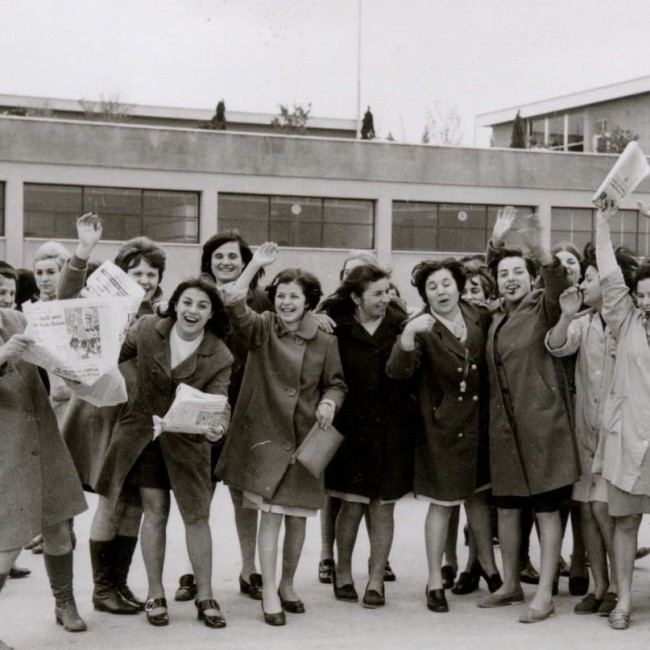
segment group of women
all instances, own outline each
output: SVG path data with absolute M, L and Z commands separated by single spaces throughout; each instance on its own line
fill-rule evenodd
M 360 600 L 352 576 L 352 557 L 361 520 L 366 519 L 371 549 L 362 606 L 373 609 L 385 605 L 384 581 L 395 578 L 389 566 L 395 502 L 409 493 L 429 504 L 424 527 L 428 574 L 425 604 L 433 612 L 447 612 L 446 587 L 458 594 L 474 592 L 482 575 L 490 592 L 477 604 L 490 608 L 524 602 L 522 548 L 529 531 L 521 516 L 533 510 L 540 542 L 539 586 L 518 620 L 529 624 L 551 617 L 566 513 L 573 506 L 594 578 L 594 589 L 575 608 L 576 613 L 608 615 L 612 629 L 626 629 L 630 622 L 632 573 L 639 522 L 650 506 L 649 410 L 650 382 L 650 266 L 640 265 L 629 251 L 612 248 L 608 226 L 611 210 L 598 215 L 597 241 L 582 258 L 571 246 L 548 251 L 534 216 L 520 232 L 530 253 L 504 245 L 517 216 L 515 208 L 504 208 L 496 220 L 485 263 L 425 260 L 414 267 L 411 280 L 422 300 L 423 308 L 409 311 L 390 282 L 390 275 L 367 252 L 349 256 L 338 289 L 323 301 L 319 279 L 302 269 L 284 269 L 262 291 L 257 283 L 278 253 L 275 243 L 262 244 L 254 254 L 237 232 L 217 234 L 204 244 L 200 275 L 180 283 L 165 302 L 159 288 L 167 260 L 163 248 L 143 237 L 124 243 L 114 262 L 144 288 L 145 298 L 121 348 L 120 369 L 128 388 L 125 404 L 97 408 L 81 398 L 80 387 L 51 378 L 49 400 L 44 376 L 22 358 L 31 344 L 22 315 L 12 309 L 12 271 L 0 266 L 0 380 L 3 453 L 0 480 L 5 498 L 0 508 L 0 589 L 21 548 L 41 533 L 58 622 L 71 632 L 85 630 L 72 592 L 72 518 L 86 508 L 81 486 L 100 495 L 90 534 L 95 609 L 114 614 L 136 614 L 144 609 L 151 625 L 166 626 L 170 621 L 162 578 L 171 490 L 185 525 L 190 572 L 180 577 L 176 600 L 195 600 L 198 619 L 213 629 L 227 624 L 212 591 L 212 542 L 208 514 L 217 479 L 225 482 L 231 493 L 242 560 L 240 591 L 261 603 L 265 623 L 284 626 L 286 614 L 307 611 L 293 584 L 306 531 L 306 519 L 323 507 L 321 582 L 332 582 L 335 598 L 353 603 Z M 92 254 L 102 234 L 98 217 L 85 215 L 76 222 L 80 242 L 70 257 L 57 245 L 37 254 L 35 274 L 41 300 L 82 296 Z M 152 417 L 165 415 L 181 382 L 204 392 L 229 396 L 229 410 L 201 437 L 167 432 L 152 441 Z M 297 450 L 313 428 L 327 430 L 334 424 L 344 439 L 323 477 L 314 477 L 296 459 Z M 455 540 L 458 506 L 465 505 L 469 527 L 470 557 L 456 584 L 443 562 Z M 148 581 L 147 600 L 138 600 L 126 582 L 139 535 Z M 498 571 L 494 554 L 493 508 L 497 510 L 503 574 Z M 283 524 L 282 572 L 276 576 L 280 529 Z M 50 403 L 64 402 L 58 424 Z M 585 553 L 574 548 L 575 561 L 585 563 Z

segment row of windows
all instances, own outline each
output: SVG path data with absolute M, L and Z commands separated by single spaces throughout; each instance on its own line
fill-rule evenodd
M 90 210 L 100 215 L 104 226 L 104 239 L 122 241 L 144 234 L 157 241 L 175 243 L 198 243 L 200 194 L 196 192 L 40 184 L 24 184 L 25 236 L 52 239 L 76 239 L 75 217 Z M 354 249 L 372 249 L 374 245 L 375 221 L 375 202 L 370 200 L 218 193 L 218 215 L 219 231 L 236 227 L 253 246 L 271 239 L 286 247 Z M 484 252 L 500 206 L 494 205 L 393 201 L 392 249 L 396 251 L 436 251 L 454 253 Z M 586 243 L 594 240 L 595 209 L 553 207 L 552 212 L 552 244 L 568 240 L 581 250 Z M 612 220 L 612 238 L 643 256 L 650 256 L 650 220 L 633 210 L 621 210 Z M 517 206 L 519 216 L 507 243 L 521 246 L 518 230 L 527 216 L 534 212 L 534 206 Z M 0 182 L 0 233 L 4 233 L 5 186 Z

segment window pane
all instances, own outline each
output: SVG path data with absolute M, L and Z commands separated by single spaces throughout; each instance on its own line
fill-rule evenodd
M 427 203 L 394 201 L 392 207 L 393 228 L 392 233 L 392 250 L 421 250 L 430 251 L 437 250 L 438 210 L 438 205 L 434 203 Z
M 199 241 L 199 193 L 193 192 L 161 191 L 143 190 L 143 233 L 153 239 L 160 241 L 194 243 Z
M 555 149 L 562 149 L 564 145 L 564 115 L 552 117 L 548 117 L 548 138 L 547 147 Z
M 553 230 L 551 234 L 551 245 L 552 247 L 558 244 L 569 242 L 575 246 L 581 254 L 586 244 L 593 240 L 591 232 L 585 232 L 565 230 Z
M 640 256 L 646 257 L 650 255 L 650 219 L 639 216 L 638 225 L 638 239 L 636 253 Z
M 5 184 L 0 182 L 0 236 L 4 236 L 5 232 L 4 218 L 5 210 L 5 190 L 4 192 Z
M 272 196 L 270 202 L 270 218 L 271 222 L 278 221 L 287 222 L 294 221 L 318 223 L 322 223 L 323 217 L 323 199 L 299 197 L 292 197 Z
M 568 120 L 568 149 L 571 151 L 584 151 L 584 113 L 576 113 L 574 114 L 570 114 Z
M 103 239 L 107 240 L 124 241 L 142 234 L 141 214 L 142 210 L 142 192 L 137 189 L 86 187 L 83 190 L 83 212 L 95 212 L 101 218 L 103 227 Z
M 484 252 L 487 242 L 487 232 L 486 228 L 487 214 L 485 205 L 440 204 L 439 209 L 439 233 L 438 250 L 453 252 Z
M 249 244 L 256 245 L 262 244 L 270 239 L 269 232 L 269 196 L 228 194 L 218 193 L 218 231 L 222 232 L 229 229 L 237 229 L 241 235 Z
M 316 248 L 321 247 L 322 235 L 321 231 L 322 227 L 321 223 L 294 221 L 272 221 L 270 225 L 270 239 L 283 246 L 312 247 Z
M 438 251 L 451 252 L 457 253 L 468 252 L 483 252 L 486 250 L 487 240 L 486 231 L 482 229 L 441 228 L 439 232 Z
M 356 225 L 334 224 L 325 223 L 323 226 L 323 247 L 328 248 L 371 249 L 373 244 L 372 240 L 373 236 L 371 227 L 364 225 Z
M 25 236 L 30 237 L 57 238 L 65 238 L 76 239 L 76 219 L 83 213 L 82 198 L 82 188 L 77 186 L 68 186 L 24 184 L 24 193 Z
M 323 246 L 329 248 L 343 248 L 368 249 L 373 247 L 374 223 L 374 202 L 361 200 L 323 199 Z
M 324 223 L 344 223 L 373 226 L 374 220 L 374 205 L 373 201 L 359 200 L 323 199 Z
M 439 228 L 458 228 L 463 229 L 486 228 L 486 205 L 443 204 L 439 205 Z
M 610 222 L 610 226 L 613 244 L 617 244 L 624 245 L 637 253 L 638 243 L 637 231 L 638 227 L 638 212 L 631 210 L 619 210 L 612 218 Z

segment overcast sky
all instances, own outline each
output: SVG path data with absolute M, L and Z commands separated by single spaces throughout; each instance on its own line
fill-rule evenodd
M 223 97 L 229 110 L 274 113 L 279 103 L 311 102 L 313 116 L 355 118 L 357 103 L 358 0 L 0 0 L 0 93 L 76 99 L 116 96 L 128 103 L 211 108 Z M 384 137 L 390 130 L 397 140 L 420 141 L 428 109 L 451 104 L 459 108 L 466 145 L 474 143 L 474 115 L 650 74 L 650 1 L 639 0 L 362 0 L 361 104 L 372 106 L 377 132 Z

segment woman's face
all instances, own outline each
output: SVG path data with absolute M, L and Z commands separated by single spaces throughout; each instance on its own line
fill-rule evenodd
M 390 290 L 389 281 L 386 277 L 377 281 L 369 283 L 361 295 L 353 294 L 352 298 L 357 307 L 359 318 L 363 321 L 368 321 L 383 318 L 391 299 L 389 294 Z
M 16 290 L 16 280 L 12 278 L 8 278 L 0 275 L 0 308 L 6 308 L 10 309 L 14 306 Z
M 52 258 L 47 258 L 34 263 L 34 269 L 35 279 L 41 298 L 46 300 L 55 298 L 60 273 L 58 264 L 56 259 Z
M 276 291 L 274 304 L 276 313 L 278 317 L 287 326 L 297 325 L 302 320 L 305 310 L 306 299 L 301 285 L 295 282 L 278 284 Z
M 487 304 L 487 298 L 482 284 L 477 276 L 472 276 L 467 279 L 463 293 L 462 298 L 467 301 L 482 304 Z
M 532 279 L 526 267 L 526 263 L 523 257 L 506 257 L 499 262 L 497 269 L 497 284 L 499 293 L 508 304 L 516 304 L 522 300 L 531 290 L 532 286 Z
M 583 280 L 580 284 L 580 289 L 582 293 L 583 302 L 588 306 L 594 308 L 599 308 L 602 304 L 602 294 L 599 276 L 596 268 L 592 266 L 588 266 L 585 271 L 585 275 Z
M 425 283 L 425 291 L 428 305 L 433 313 L 441 315 L 444 319 L 450 317 L 457 308 L 460 296 L 457 284 L 451 273 L 448 269 L 443 268 L 436 271 L 429 275 Z
M 650 278 L 641 279 L 637 284 L 635 294 L 638 307 L 644 311 L 646 315 L 650 314 Z
M 150 301 L 159 285 L 160 279 L 159 270 L 150 264 L 142 257 L 138 264 L 128 269 L 127 274 L 132 278 L 144 289 L 145 293 L 144 300 Z
M 574 254 L 568 251 L 562 250 L 555 254 L 567 271 L 567 275 L 572 284 L 575 285 L 579 284 L 581 271 L 580 266 L 580 261 L 576 258 Z
M 177 331 L 180 337 L 184 340 L 194 340 L 202 333 L 213 313 L 210 297 L 203 290 L 195 288 L 187 288 L 180 296 L 176 308 L 177 317 L 176 324 Z
M 214 251 L 211 258 L 211 270 L 217 284 L 220 285 L 236 281 L 242 273 L 245 266 L 241 254 L 239 243 L 235 241 L 225 243 Z

